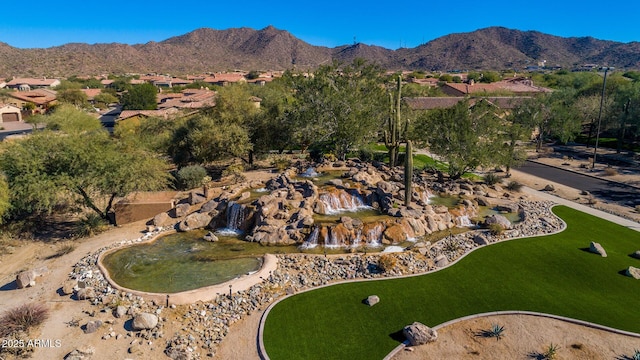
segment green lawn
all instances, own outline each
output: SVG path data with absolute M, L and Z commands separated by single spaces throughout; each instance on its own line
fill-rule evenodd
M 556 235 L 510 241 L 478 249 L 455 265 L 438 272 L 421 276 L 401 279 L 343 284 L 302 293 L 283 300 L 272 309 L 266 321 L 264 332 L 264 343 L 270 359 L 381 359 L 403 340 L 401 331 L 404 326 L 416 321 L 432 326 L 467 315 L 502 310 L 524 310 L 555 314 L 588 321 L 640 334 L 640 282 L 620 273 L 630 265 L 640 267 L 640 260 L 632 258 L 628 255 L 640 249 L 640 233 L 566 207 L 556 207 L 553 211 L 567 222 L 568 229 Z M 609 257 L 603 258 L 585 251 L 591 241 L 601 242 Z M 363 299 L 374 294 L 380 297 L 380 303 L 372 307 L 362 304 Z

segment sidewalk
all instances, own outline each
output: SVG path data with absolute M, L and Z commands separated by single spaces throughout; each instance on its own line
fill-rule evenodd
M 570 207 L 579 211 L 584 212 L 620 225 L 636 231 L 640 231 L 640 223 L 629 220 L 616 215 L 612 214 L 568 200 L 550 194 L 546 192 L 535 190 L 525 186 L 522 191 L 530 195 L 552 201 L 556 203 Z

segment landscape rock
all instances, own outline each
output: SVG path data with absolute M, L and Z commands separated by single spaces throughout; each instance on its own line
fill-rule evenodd
M 488 245 L 489 243 L 488 239 L 487 238 L 484 234 L 476 234 L 473 238 L 474 243 L 475 243 L 482 246 L 484 245 Z
M 87 287 L 83 288 L 79 288 L 76 292 L 76 298 L 79 300 L 90 300 L 96 297 L 96 295 L 95 291 L 93 287 Z
M 126 315 L 128 310 L 127 307 L 120 305 L 121 306 L 117 306 L 115 310 L 114 315 L 116 318 L 120 318 Z
M 601 245 L 601 244 L 595 242 L 591 242 L 590 244 L 589 251 L 593 253 L 598 254 L 603 257 L 607 257 L 607 254 L 605 250 Z
M 98 320 L 92 320 L 86 323 L 83 330 L 85 334 L 88 334 L 96 332 L 102 325 L 102 321 Z
M 78 280 L 67 280 L 65 281 L 64 281 L 62 286 L 61 289 L 61 293 L 64 295 L 69 295 L 73 294 L 74 291 L 78 284 Z
M 185 220 L 181 221 L 178 226 L 178 230 L 185 232 L 191 230 L 199 229 L 208 226 L 212 219 L 208 214 L 204 213 L 192 213 L 185 218 Z
M 365 302 L 367 305 L 372 306 L 376 305 L 380 300 L 378 296 L 376 295 L 371 295 L 370 297 L 369 295 L 365 301 Z
M 207 234 L 203 236 L 203 239 L 210 242 L 215 242 L 219 240 L 217 236 L 216 236 L 214 232 L 208 232 Z
M 132 326 L 134 330 L 144 330 L 151 329 L 155 328 L 158 323 L 158 318 L 156 315 L 148 313 L 138 313 L 133 319 Z
M 485 219 L 485 223 L 486 225 L 497 224 L 501 226 L 505 229 L 512 229 L 512 224 L 507 218 L 502 215 L 496 214 L 490 216 Z
M 171 217 L 165 212 L 162 212 L 153 217 L 152 224 L 157 227 L 161 227 L 169 225 L 171 222 Z
M 90 359 L 91 357 L 95 352 L 95 348 L 89 345 L 85 345 L 78 348 L 67 354 L 64 358 L 64 360 L 83 360 Z
M 187 203 L 183 203 L 176 205 L 176 207 L 174 209 L 175 217 L 178 218 L 185 217 L 183 216 L 187 215 L 191 207 L 191 205 Z
M 554 185 L 550 184 L 548 184 L 544 187 L 543 191 L 546 191 L 551 192 L 555 191 L 555 189 Z
M 435 265 L 440 268 L 447 266 L 449 263 L 448 259 L 447 258 L 444 254 L 440 254 L 442 255 L 438 255 L 434 260 Z
M 519 205 L 516 203 L 507 202 L 509 203 L 500 204 L 496 206 L 496 210 L 501 212 L 516 213 L 519 211 Z
M 411 346 L 423 345 L 427 343 L 437 341 L 437 331 L 432 329 L 425 325 L 419 322 L 414 322 L 414 323 L 403 328 L 403 334 L 407 339 Z
M 626 275 L 633 278 L 637 280 L 640 280 L 640 268 L 632 267 L 634 266 L 629 266 L 626 271 Z
M 16 277 L 16 280 L 17 288 L 20 289 L 32 286 L 35 286 L 36 282 L 35 280 L 36 276 L 34 271 L 30 270 L 26 270 L 28 271 L 23 271 L 19 273 Z

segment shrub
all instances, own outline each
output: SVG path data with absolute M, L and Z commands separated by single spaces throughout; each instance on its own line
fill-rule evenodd
M 180 188 L 186 190 L 195 188 L 203 185 L 204 181 L 207 177 L 207 172 L 205 168 L 199 165 L 190 165 L 182 168 L 178 171 L 176 175 L 176 179 Z
M 489 185 L 494 185 L 502 181 L 501 177 L 496 174 L 497 173 L 492 172 L 485 175 L 483 179 L 486 184 Z
M 507 184 L 506 188 L 510 191 L 514 191 L 518 192 L 522 190 L 523 185 L 515 181 L 511 181 Z
M 234 164 L 227 166 L 227 167 L 222 173 L 222 177 L 231 177 L 233 182 L 237 183 L 243 181 L 247 178 L 241 173 L 244 171 L 244 167 L 240 164 Z
M 497 223 L 493 223 L 488 226 L 489 230 L 492 235 L 499 235 L 503 233 L 505 229 L 504 228 L 503 226 Z
M 290 166 L 291 162 L 291 160 L 287 157 L 283 155 L 278 155 L 280 156 L 275 156 L 271 161 L 271 165 L 276 168 L 280 173 Z
M 102 232 L 108 229 L 108 222 L 97 214 L 95 213 L 89 213 L 76 224 L 75 233 L 75 237 L 89 237 Z
M 392 270 L 395 266 L 397 262 L 397 261 L 396 257 L 390 254 L 385 254 L 380 256 L 379 260 L 378 265 L 384 272 L 388 272 Z
M 27 332 L 28 330 L 41 324 L 49 317 L 48 308 L 41 304 L 35 303 L 31 303 L 18 306 L 5 312 L 0 319 L 0 336 L 5 337 L 20 331 Z
M 634 349 L 634 353 L 631 358 L 631 359 L 636 360 L 640 360 L 640 350 L 636 349 L 635 351 Z
M 613 176 L 618 174 L 617 170 L 613 168 L 609 167 L 606 167 L 604 171 L 604 176 Z
M 546 359 L 551 360 L 556 358 L 557 352 L 559 348 L 558 346 L 551 343 L 547 348 L 543 354 L 542 354 L 544 359 Z

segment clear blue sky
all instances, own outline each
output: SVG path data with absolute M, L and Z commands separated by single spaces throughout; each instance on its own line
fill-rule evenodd
M 471 31 L 492 26 L 500 26 L 521 30 L 534 30 L 549 34 L 567 37 L 591 36 L 599 39 L 623 42 L 640 41 L 640 26 L 637 22 L 640 14 L 640 0 L 624 0 L 620 2 L 562 1 L 509 1 L 497 0 L 479 1 L 461 0 L 456 2 L 399 0 L 393 1 L 256 1 L 252 0 L 238 1 L 210 0 L 164 1 L 111 0 L 103 1 L 52 1 L 34 0 L 25 2 L 17 1 L 3 1 L 0 25 L 0 41 L 19 48 L 48 47 L 72 42 L 95 43 L 119 43 L 136 44 L 163 40 L 205 27 L 221 30 L 230 28 L 247 27 L 258 30 L 270 25 L 288 31 L 298 38 L 311 44 L 331 47 L 358 42 L 394 49 L 401 47 L 414 47 L 444 35 Z

